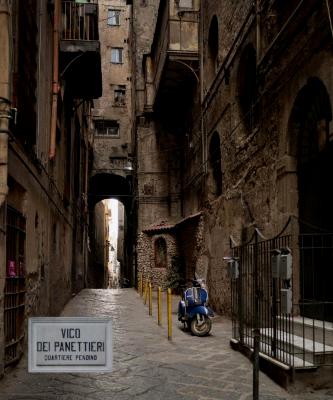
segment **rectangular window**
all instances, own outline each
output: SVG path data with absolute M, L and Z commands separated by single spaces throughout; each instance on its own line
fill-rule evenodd
M 113 120 L 96 120 L 95 123 L 95 133 L 96 135 L 112 137 L 119 137 L 119 124 L 117 121 Z
M 120 105 L 125 105 L 126 90 L 125 87 L 121 86 L 118 86 L 118 88 L 114 90 L 114 104 L 117 105 L 122 106 Z
M 123 48 L 111 48 L 111 63 L 122 64 L 123 60 L 122 51 L 123 53 Z
M 120 12 L 119 10 L 109 9 L 108 12 L 108 19 L 107 21 L 108 25 L 113 26 L 119 26 L 120 24 Z

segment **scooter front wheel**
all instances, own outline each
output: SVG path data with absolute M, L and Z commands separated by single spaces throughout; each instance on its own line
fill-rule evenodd
M 212 323 L 209 317 L 204 315 L 197 315 L 192 319 L 191 324 L 191 332 L 195 335 L 200 337 L 208 335 L 211 329 L 212 325 Z

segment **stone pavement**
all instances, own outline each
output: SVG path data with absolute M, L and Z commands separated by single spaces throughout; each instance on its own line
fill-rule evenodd
M 0 381 L 0 400 L 38 400 L 42 399 L 55 400 L 102 400 L 106 399 L 123 400 L 135 399 L 142 400 L 250 400 L 252 396 L 252 367 L 247 358 L 230 348 L 229 341 L 231 328 L 229 320 L 221 317 L 215 318 L 211 335 L 203 338 L 194 337 L 182 330 L 174 311 L 173 339 L 170 343 L 166 337 L 166 327 L 157 326 L 155 319 L 149 316 L 147 308 L 138 294 L 132 289 L 106 290 L 85 290 L 81 292 L 68 303 L 63 312 L 63 316 L 110 316 L 113 322 L 114 371 L 109 374 L 28 374 L 26 357 Z M 333 399 L 333 390 L 325 390 L 294 394 L 289 394 L 261 373 L 260 378 L 260 400 L 296 399 L 301 400 L 324 400 Z M 177 299 L 173 299 L 175 312 Z

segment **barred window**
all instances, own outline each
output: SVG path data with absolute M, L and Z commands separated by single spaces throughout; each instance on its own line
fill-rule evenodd
M 95 123 L 95 134 L 97 135 L 113 137 L 119 137 L 119 124 L 117 121 L 113 120 L 96 120 Z

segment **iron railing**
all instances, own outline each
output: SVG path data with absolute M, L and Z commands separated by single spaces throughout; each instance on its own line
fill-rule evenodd
M 293 368 L 312 368 L 322 365 L 333 365 L 333 291 L 328 291 L 332 286 L 333 256 L 333 234 L 304 234 L 296 235 L 284 233 L 272 239 L 266 239 L 256 230 L 249 241 L 239 246 L 232 246 L 232 256 L 239 260 L 239 277 L 231 281 L 232 331 L 232 336 L 243 346 L 254 349 L 254 333 L 257 327 L 260 332 L 260 352 Z M 272 256 L 275 250 L 290 248 L 293 259 L 293 271 L 292 278 L 289 282 L 272 276 Z M 286 313 L 281 302 L 281 290 L 291 285 L 293 297 L 291 313 Z
M 98 30 L 98 4 L 94 3 L 76 3 L 72 1 L 62 1 L 62 20 L 61 39 L 64 40 L 96 41 L 99 39 Z

